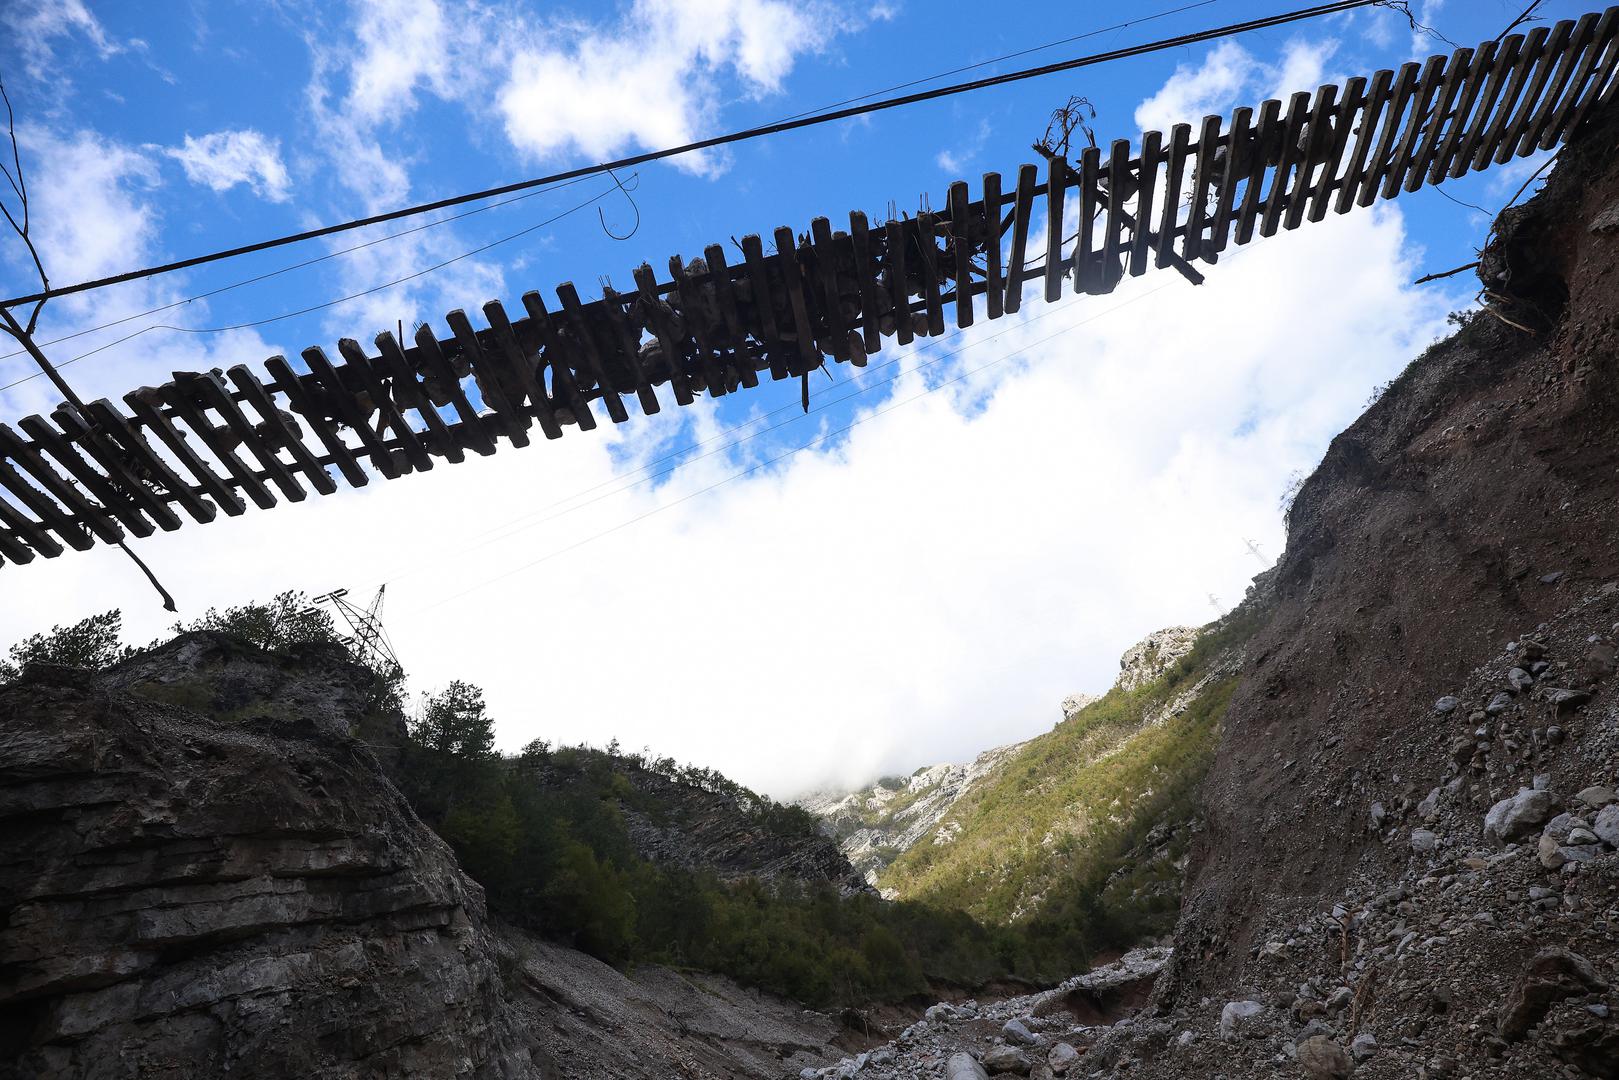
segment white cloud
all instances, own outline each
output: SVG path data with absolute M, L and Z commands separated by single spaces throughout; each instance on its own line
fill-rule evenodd
M 1260 97 L 1274 97 L 1286 103 L 1294 92 L 1312 92 L 1326 80 L 1326 65 L 1338 48 L 1336 39 L 1326 38 L 1318 40 L 1293 39 L 1284 46 L 1278 63 L 1265 63 L 1234 40 L 1222 40 L 1196 65 L 1180 64 L 1167 82 L 1136 109 L 1135 120 L 1142 129 L 1166 131 L 1176 123 L 1194 123 L 1205 115 L 1229 113 L 1234 105 L 1258 105 Z
M 246 184 L 255 194 L 274 202 L 285 202 L 290 196 L 290 179 L 281 158 L 279 140 L 268 138 L 256 130 L 246 129 L 214 132 L 198 138 L 186 134 L 182 147 L 164 150 L 166 154 L 180 162 L 189 181 L 207 186 L 216 192 L 224 192 L 239 184 Z
M 718 109 L 716 73 L 734 72 L 747 92 L 757 97 L 777 91 L 800 54 L 820 48 L 832 34 L 852 28 L 849 18 L 833 19 L 829 4 L 788 4 L 779 0 L 720 0 L 699 6 L 674 0 L 639 0 L 613 25 L 559 27 L 513 52 L 507 79 L 497 98 L 511 145 L 541 161 L 576 154 L 595 159 L 614 158 L 630 148 L 649 149 L 689 142 L 706 133 Z M 698 153 L 674 159 L 677 166 L 700 174 L 723 170 L 723 156 Z
M 54 44 L 57 38 L 83 36 L 102 59 L 122 52 L 122 47 L 108 36 L 101 24 L 81 0 L 10 0 L 0 7 L 0 19 L 21 48 L 28 73 L 36 79 L 50 74 L 55 59 Z

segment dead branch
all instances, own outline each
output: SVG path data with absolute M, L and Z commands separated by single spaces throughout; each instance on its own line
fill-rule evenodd
M 0 198 L 0 212 L 27 248 L 42 284 L 42 291 L 49 291 L 49 281 L 40 254 L 30 235 L 30 201 L 16 133 L 14 112 L 3 82 L 0 79 L 0 99 L 6 108 L 8 133 L 13 161 L 11 168 L 0 162 L 0 172 L 3 172 L 19 204 L 17 216 Z M 37 326 L 40 313 L 46 301 L 42 298 L 36 305 L 27 322 L 26 333 L 31 334 Z M 12 336 L 16 337 L 9 327 L 0 327 Z
M 1469 270 L 1476 269 L 1480 264 L 1478 260 L 1444 272 L 1429 274 L 1415 280 L 1413 284 L 1418 285 L 1433 281 L 1451 277 Z

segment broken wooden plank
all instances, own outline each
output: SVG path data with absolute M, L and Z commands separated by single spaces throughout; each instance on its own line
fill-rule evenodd
M 1411 166 L 1420 139 L 1440 118 L 1433 114 L 1432 105 L 1442 85 L 1447 81 L 1447 58 L 1443 55 L 1434 55 L 1426 63 L 1413 96 L 1408 123 L 1383 178 L 1381 197 L 1385 199 L 1395 198 L 1404 185 L 1406 172 Z
M 568 281 L 560 284 L 556 291 L 575 344 L 585 361 L 585 366 L 598 386 L 601 400 L 613 422 L 621 424 L 628 420 L 628 413 L 616 388 L 610 380 L 604 356 L 573 283 Z
M 63 550 L 49 534 L 53 533 L 73 549 L 83 551 L 93 547 L 96 539 L 82 526 L 73 520 L 69 512 L 48 494 L 31 484 L 13 465 L 8 455 L 0 454 L 0 486 L 11 492 L 21 506 L 39 519 L 37 524 L 23 515 L 18 515 L 23 526 L 16 531 L 35 549 L 44 553 L 47 546 L 54 546 L 56 555 Z
M 619 345 L 624 354 L 625 364 L 634 383 L 636 396 L 645 416 L 657 414 L 661 407 L 650 379 L 643 367 L 640 356 L 641 328 L 630 319 L 627 309 L 629 302 L 604 282 L 602 286 L 603 294 L 600 304 L 609 324 L 617 333 Z
M 1461 47 L 1447 61 L 1436 94 L 1426 97 L 1424 102 L 1431 101 L 1431 109 L 1424 105 L 1428 121 L 1414 151 L 1398 177 L 1390 181 L 1403 187 L 1406 192 L 1414 192 L 1426 182 L 1434 155 L 1438 153 L 1442 142 L 1454 134 L 1456 127 L 1456 99 L 1474 72 L 1474 49 Z
M 115 544 L 123 541 L 124 533 L 113 514 L 105 507 L 94 503 L 66 477 L 57 472 L 42 454 L 40 445 L 19 435 L 8 425 L 0 422 L 0 453 L 10 458 L 47 493 L 53 496 L 96 537 L 107 543 Z
M 543 359 L 552 371 L 552 399 L 565 402 L 569 412 L 582 431 L 595 430 L 597 421 L 583 392 L 579 387 L 568 354 L 552 322 L 552 317 L 539 293 L 533 290 L 523 294 L 521 299 L 528 317 L 528 324 L 539 341 Z
M 60 407 L 52 412 L 52 419 L 66 436 L 85 451 L 101 469 L 136 505 L 165 531 L 179 529 L 181 521 L 168 505 L 167 500 L 153 491 L 135 470 L 139 469 L 171 495 L 196 497 L 140 436 L 108 402 L 90 402 L 90 418 L 99 430 L 93 431 L 86 420 L 70 408 Z M 202 504 L 201 516 L 192 514 L 202 521 L 212 521 L 214 506 L 199 499 Z M 26 417 L 23 430 L 28 430 Z
M 230 393 L 212 373 L 204 373 L 187 380 L 206 406 L 215 409 L 230 430 L 253 455 L 270 480 L 280 489 L 289 501 L 300 502 L 307 496 L 304 488 L 280 460 L 272 446 L 267 445 L 244 415 Z
M 1548 131 L 1542 145 L 1548 149 L 1559 139 L 1571 135 L 1578 130 L 1592 108 L 1612 100 L 1619 91 L 1619 35 L 1615 35 L 1606 46 L 1577 102 L 1566 118 L 1557 120 Z
M 398 406 L 385 378 L 378 374 L 378 368 L 387 364 L 379 357 L 375 363 L 365 353 L 359 342 L 351 338 L 341 338 L 338 343 L 339 354 L 343 358 L 346 371 L 353 373 L 378 411 L 380 419 L 377 428 L 379 438 L 384 427 L 391 427 L 412 469 L 419 471 L 429 471 L 432 467 L 432 458 L 420 436 L 410 424 Z
M 1009 314 L 1020 311 L 1023 283 L 1026 279 L 1026 252 L 1038 175 L 1037 167 L 1031 164 L 1020 166 L 1015 192 L 1012 220 L 1012 240 L 1009 251 L 1004 311 Z
M 387 479 L 397 478 L 401 471 L 391 452 L 371 430 L 368 417 L 360 407 L 353 392 L 346 386 L 320 346 L 312 346 L 303 350 L 301 355 L 317 385 L 325 389 L 325 402 L 336 408 L 336 415 L 323 411 L 323 417 L 341 421 L 354 431 L 364 449 L 369 453 L 374 467 Z M 432 333 L 424 323 L 420 329 L 427 331 L 426 336 L 433 337 Z M 438 345 L 435 337 L 433 347 L 436 352 Z M 460 389 L 458 379 L 455 383 L 457 393 Z M 419 330 L 418 343 L 422 336 Z
M 654 272 L 649 264 L 643 262 L 632 274 L 638 288 L 638 295 L 648 326 L 652 330 L 669 373 L 669 383 L 675 395 L 678 405 L 690 405 L 694 399 L 684 369 L 682 340 L 674 334 L 671 324 L 672 312 L 658 294 Z
M 354 487 L 365 487 L 369 478 L 332 424 L 321 409 L 317 407 L 302 380 L 291 368 L 285 357 L 276 354 L 265 361 L 266 370 L 275 382 L 275 388 L 286 396 L 294 412 L 300 414 L 322 444 L 345 479 Z
M 454 339 L 472 372 L 475 385 L 484 406 L 493 411 L 496 423 L 490 425 L 490 418 L 480 413 L 483 422 L 505 434 L 516 449 L 529 445 L 527 430 L 531 420 L 513 401 L 507 393 L 503 380 L 492 357 L 485 351 L 463 309 L 454 309 L 444 316 Z
M 1234 110 L 1231 129 L 1226 138 L 1223 167 L 1217 180 L 1219 191 L 1212 223 L 1209 248 L 1215 255 L 1223 252 L 1227 246 L 1236 203 L 1236 194 L 1243 177 L 1243 156 L 1251 138 L 1253 110 L 1245 107 Z M 1156 161 L 1159 134 L 1154 132 L 1143 138 L 1143 163 L 1147 160 L 1146 141 L 1151 138 Z M 1150 221 L 1150 191 L 1144 188 L 1144 195 L 1149 201 L 1142 206 L 1142 219 Z M 1139 271 L 1132 266 L 1132 274 L 1146 270 L 1144 264 Z
M 1386 123 L 1386 113 L 1392 102 L 1394 71 L 1384 68 L 1374 74 L 1359 119 L 1358 129 L 1355 135 L 1355 149 L 1341 179 L 1334 208 L 1336 213 L 1343 214 L 1356 206 L 1368 172 L 1371 167 L 1370 158 L 1381 126 Z
M 743 236 L 742 247 L 747 274 L 746 278 L 752 310 L 755 316 L 758 339 L 765 348 L 767 362 L 774 380 L 789 378 L 788 366 L 781 360 L 782 342 L 788 339 L 779 326 L 775 309 L 775 298 L 762 248 L 762 240 L 756 233 Z
M 508 365 L 514 372 L 518 387 L 529 402 L 529 406 L 546 438 L 552 440 L 562 437 L 562 431 L 536 370 L 536 358 L 531 356 L 523 349 L 508 315 L 498 300 L 490 300 L 483 305 L 483 311 L 496 346 L 505 355 Z
M 389 373 L 392 390 L 400 410 L 414 409 L 422 419 L 426 432 L 425 444 L 429 452 L 442 454 L 450 463 L 459 463 L 464 460 L 464 454 L 453 434 L 419 382 L 406 356 L 404 348 L 391 332 L 383 331 L 374 338 L 382 368 Z
M 246 504 L 221 475 L 192 448 L 190 442 L 162 407 L 167 398 L 164 389 L 144 387 L 124 395 L 124 401 L 138 420 L 164 444 L 175 458 L 196 480 L 200 488 L 230 516 L 238 516 L 246 511 Z M 216 509 L 199 500 L 198 504 L 188 508 L 188 513 L 203 512 L 211 520 Z
M 690 279 L 683 261 L 678 255 L 669 259 L 670 274 L 678 296 L 684 323 L 696 346 L 696 356 L 711 398 L 722 396 L 730 391 L 719 351 L 707 333 L 704 307 L 695 284 Z
M 326 469 L 306 447 L 297 431 L 293 429 L 267 389 L 246 365 L 234 365 L 227 373 L 243 398 L 261 416 L 261 426 L 274 433 L 281 444 L 287 448 L 295 467 L 301 471 L 315 490 L 322 495 L 334 494 L 337 488 Z
M 36 414 L 20 418 L 18 425 L 38 449 L 52 458 L 109 513 L 128 531 L 138 537 L 148 537 L 156 531 L 156 527 L 143 513 L 139 505 L 112 480 L 86 461 L 72 441 Z
M 36 552 L 48 558 L 59 556 L 63 549 L 42 527 L 29 519 L 4 498 L 0 496 L 0 525 L 7 527 L 0 530 L 0 551 L 14 563 L 25 564 L 32 561 Z
M 825 302 L 821 305 L 829 340 L 823 343 L 830 348 L 821 350 L 829 353 L 838 361 L 846 361 L 849 356 L 847 337 L 848 332 L 841 307 L 835 255 L 829 219 L 819 215 L 811 221 L 811 243 L 810 248 Z
M 1447 173 L 1452 159 L 1467 133 L 1475 105 L 1486 86 L 1497 58 L 1498 42 L 1492 41 L 1483 44 L 1474 55 L 1463 78 L 1459 96 L 1450 114 L 1443 140 L 1435 149 L 1428 163 L 1425 174 L 1412 170 L 1412 177 L 1424 175 L 1428 184 L 1437 185 Z
M 247 498 L 261 509 L 272 509 L 278 501 L 254 470 L 241 460 L 231 444 L 232 440 L 210 421 L 206 414 L 206 408 L 193 399 L 201 390 L 198 381 L 203 377 L 197 373 L 175 372 L 173 380 L 162 387 L 166 402 L 173 414 L 185 423 L 220 464 Z
M 1610 59 L 1619 53 L 1619 6 L 1607 10 L 1593 34 L 1590 47 L 1585 50 L 1580 65 L 1573 75 L 1563 100 L 1550 118 L 1542 134 L 1539 145 L 1542 150 L 1550 150 L 1566 131 L 1572 130 L 1571 120 L 1579 113 L 1581 102 L 1599 92 L 1604 81 L 1601 72 L 1609 70 Z

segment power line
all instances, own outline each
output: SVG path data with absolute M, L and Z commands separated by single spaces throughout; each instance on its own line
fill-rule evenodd
M 388 241 L 476 215 L 581 183 L 584 177 L 548 188 L 532 191 L 507 199 L 500 200 L 462 213 L 448 216 L 302 261 L 216 288 L 39 343 L 40 347 L 44 348 L 205 299 L 381 244 Z M 0 361 L 24 354 L 26 349 L 0 354 Z
M 177 261 L 1 301 L 0 308 L 82 292 L 162 274 L 489 198 L 707 149 L 937 99 L 1232 36 L 1366 7 L 1385 5 L 1389 0 L 1338 0 L 1324 4 L 1152 42 L 905 95 L 736 132 L 474 192 Z
M 153 330 L 165 329 L 186 334 L 214 334 L 262 326 L 322 310 L 366 296 L 423 276 L 552 224 L 614 193 L 613 187 L 543 221 L 420 270 L 372 287 L 300 309 L 252 321 L 220 327 L 194 328 L 158 323 L 152 324 L 64 361 L 56 367 L 64 367 L 131 340 Z M 42 372 L 36 372 L 0 386 L 0 393 L 38 378 Z
M 396 232 L 188 297 L 39 343 L 44 348 L 227 292 L 418 232 L 463 219 L 582 182 L 587 177 L 580 177 L 552 188 L 544 188 Z M 1098 36 L 1214 4 L 1220 0 L 1200 0 L 1192 3 L 1043 44 L 1000 55 L 991 59 L 943 71 L 784 117 L 783 121 L 794 120 L 910 87 Z M 0 361 L 23 355 L 25 349 L 0 354 Z M 108 344 L 114 345 L 130 338 Z

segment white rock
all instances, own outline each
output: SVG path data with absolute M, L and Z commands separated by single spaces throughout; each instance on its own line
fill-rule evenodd
M 1435 703 L 1434 707 L 1436 712 L 1443 713 L 1449 713 L 1454 711 L 1460 704 L 1459 699 L 1453 696 L 1447 695 L 1438 699 Z
M 1378 1050 L 1378 1044 L 1376 1038 L 1370 1033 L 1363 1032 L 1357 1035 L 1350 1044 L 1350 1053 L 1356 1062 L 1364 1062 L 1375 1056 Z
M 1435 833 L 1426 829 L 1418 829 L 1411 832 L 1410 844 L 1413 851 L 1419 853 L 1432 853 L 1438 847 L 1438 839 Z
M 1614 803 L 1619 802 L 1619 796 L 1612 788 L 1600 785 L 1594 785 L 1579 792 L 1576 797 L 1581 802 L 1592 809 L 1599 810 Z
M 1223 1008 L 1219 1023 L 1219 1035 L 1223 1041 L 1233 1041 L 1237 1032 L 1249 1021 L 1265 1011 L 1265 1006 L 1258 1001 L 1231 1001 Z
M 960 1014 L 956 1007 L 948 1003 L 938 1003 L 928 1008 L 924 1014 L 924 1019 L 930 1023 L 945 1023 L 957 1019 Z

